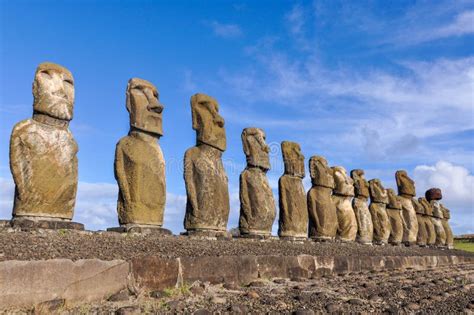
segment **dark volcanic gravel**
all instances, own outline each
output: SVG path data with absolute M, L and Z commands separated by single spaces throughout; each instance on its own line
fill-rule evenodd
M 62 314 L 86 313 L 91 314 L 130 314 L 150 313 L 161 314 L 302 314 L 341 313 L 362 314 L 370 313 L 399 314 L 443 314 L 464 313 L 471 314 L 474 310 L 474 266 L 468 265 L 421 271 L 392 271 L 376 273 L 360 273 L 295 282 L 287 279 L 264 279 L 258 286 L 220 285 L 210 285 L 199 281 L 184 287 L 165 290 L 161 292 L 143 293 L 138 297 L 122 292 L 105 301 L 94 304 L 85 304 L 75 308 L 61 310 Z
M 258 241 L 240 239 L 226 240 L 205 240 L 193 239 L 183 236 L 161 236 L 130 234 L 122 234 L 111 232 L 81 232 L 61 230 L 45 230 L 25 232 L 13 231 L 0 231 L 0 261 L 9 260 L 37 260 L 59 258 L 68 258 L 74 260 L 96 258 L 104 260 L 121 259 L 127 260 L 135 257 L 154 255 L 163 257 L 204 256 L 266 255 L 283 255 L 290 256 L 304 254 L 319 256 L 407 256 L 430 255 L 443 255 L 474 256 L 474 254 L 463 251 L 434 249 L 414 247 L 373 246 L 361 245 L 353 243 L 317 243 L 309 241 L 297 243 L 276 240 Z

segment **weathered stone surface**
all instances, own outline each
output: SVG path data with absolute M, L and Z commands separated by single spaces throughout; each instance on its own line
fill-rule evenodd
M 332 167 L 335 186 L 332 197 L 333 202 L 335 206 L 338 220 L 338 238 L 344 241 L 353 241 L 356 239 L 358 227 L 357 226 L 357 222 L 354 211 L 352 207 L 351 201 L 354 195 L 354 190 L 353 181 L 347 174 L 345 169 L 340 166 Z
M 356 169 L 351 171 L 351 177 L 354 182 L 355 193 L 355 197 L 352 201 L 352 204 L 357 221 L 358 229 L 357 236 L 356 240 L 361 243 L 366 244 L 372 243 L 373 239 L 373 224 L 371 215 L 369 209 L 368 205 L 369 189 L 369 185 L 367 181 L 364 176 L 364 171 L 360 169 Z
M 450 210 L 445 207 L 441 203 L 441 208 L 443 216 L 442 223 L 446 236 L 446 246 L 451 249 L 454 248 L 454 238 L 453 233 L 448 221 L 450 218 Z
M 419 203 L 420 203 L 423 208 L 424 215 L 423 215 L 425 227 L 427 235 L 426 245 L 434 245 L 436 242 L 436 232 L 431 218 L 433 213 L 432 207 L 428 201 L 425 197 L 421 197 L 417 199 Z
M 239 227 L 241 235 L 271 235 L 272 226 L 276 214 L 275 203 L 272 191 L 267 178 L 266 173 L 270 168 L 269 157 L 269 148 L 265 141 L 265 133 L 260 128 L 245 128 L 242 133 L 242 139 L 243 147 L 247 160 L 247 166 L 240 176 L 240 210 Z
M 337 232 L 338 225 L 336 208 L 331 198 L 334 185 L 333 170 L 329 167 L 325 158 L 320 156 L 312 156 L 309 161 L 309 167 L 312 184 L 312 188 L 308 191 L 307 198 L 307 202 L 309 217 L 309 237 L 318 240 L 334 240 Z
M 444 246 L 446 243 L 446 233 L 443 226 L 442 222 L 443 216 L 441 208 L 441 204 L 436 200 L 432 200 L 431 199 L 430 204 L 433 210 L 433 215 L 431 218 L 431 220 L 434 226 L 436 234 L 436 240 L 435 245 L 440 246 Z
M 41 261 L 10 261 L 0 262 L 0 308 L 28 307 L 42 302 L 60 299 L 64 299 L 68 305 L 93 301 L 103 299 L 127 287 L 127 278 L 129 270 L 129 263 L 120 260 L 102 261 L 97 259 L 72 261 L 65 259 L 56 259 Z
M 402 206 L 402 212 L 403 234 L 403 242 L 407 245 L 411 245 L 416 243 L 418 232 L 418 224 L 415 210 L 412 201 L 412 197 L 408 197 L 401 195 L 399 196 Z
M 398 196 L 395 193 L 393 189 L 389 188 L 390 189 L 386 189 L 388 198 L 388 202 L 386 210 L 389 219 L 390 225 L 390 232 L 389 243 L 394 245 L 398 245 L 402 242 L 403 236 L 403 226 L 401 213 L 402 209 L 402 206 Z
M 442 198 L 442 194 L 441 189 L 437 188 L 429 188 L 425 193 L 425 197 L 429 202 L 432 200 L 441 200 Z
M 145 234 L 164 235 L 162 236 L 168 235 L 172 235 L 172 232 L 170 230 L 156 226 L 157 225 L 139 225 L 132 224 L 128 225 L 125 225 L 118 227 L 107 228 L 107 231 L 111 232 L 126 233 L 136 233 Z
M 45 219 L 39 219 L 42 217 L 16 217 L 11 220 L 11 227 L 20 229 L 24 231 L 39 229 L 54 229 L 58 230 L 61 229 L 80 230 L 84 230 L 84 225 L 80 223 L 74 222 L 67 220 L 60 220 L 58 219 L 54 220 L 50 219 L 43 220 Z
M 222 153 L 226 148 L 226 139 L 224 125 L 224 119 L 218 114 L 218 104 L 215 99 L 204 94 L 195 94 L 191 99 L 193 128 L 197 133 L 197 145 L 187 150 L 184 159 L 184 176 L 187 195 L 187 203 L 184 224 L 186 230 L 215 230 L 222 231 L 226 230 L 230 207 L 229 201 L 228 180 L 222 161 Z
M 407 172 L 404 170 L 398 170 L 395 175 L 396 179 L 396 182 L 398 190 L 398 195 L 408 197 L 412 197 L 416 196 L 416 193 L 414 181 L 410 178 L 408 176 Z
M 163 106 L 159 101 L 157 88 L 151 83 L 143 79 L 133 78 L 128 82 L 126 94 L 126 108 L 130 115 L 130 129 L 129 134 L 121 139 L 117 144 L 115 154 L 115 175 L 119 188 L 118 202 L 117 207 L 119 222 L 122 225 L 138 224 L 162 226 L 166 197 L 165 170 L 165 161 L 160 147 L 156 141 L 163 135 L 162 126 L 162 116 Z
M 130 263 L 130 271 L 133 278 L 133 288 L 137 293 L 145 288 L 149 290 L 160 290 L 179 285 L 182 280 L 179 271 L 180 273 L 179 261 L 176 259 L 170 259 L 159 257 L 147 256 L 149 257 L 140 257 L 132 259 Z
M 51 63 L 41 63 L 36 70 L 33 86 L 34 105 L 33 118 L 21 121 L 14 126 L 10 141 L 10 166 L 16 188 L 13 211 L 13 217 L 27 216 L 56 218 L 72 220 L 77 188 L 78 176 L 77 157 L 78 147 L 68 127 L 73 116 L 74 94 L 74 84 L 72 74 L 64 67 Z
M 355 169 L 350 172 L 351 178 L 352 178 L 354 183 L 354 187 L 355 197 L 369 198 L 370 194 L 369 190 L 369 186 L 368 182 L 365 178 L 365 174 L 363 170 L 361 169 Z
M 258 277 L 258 265 L 254 256 L 240 256 L 236 257 L 228 256 L 223 257 L 187 257 L 179 258 L 182 272 L 180 276 L 183 282 L 189 284 L 198 280 L 203 282 L 207 281 L 214 284 L 217 283 L 229 283 L 246 284 Z
M 282 141 L 281 146 L 285 169 L 285 174 L 279 178 L 279 227 L 278 234 L 280 237 L 299 238 L 306 238 L 308 234 L 308 214 L 306 197 L 302 181 L 305 175 L 304 164 L 304 157 L 301 151 L 299 144 L 287 141 Z
M 316 267 L 315 264 L 315 259 L 313 256 L 305 255 L 301 255 L 297 256 L 260 256 L 256 258 L 258 266 L 258 273 L 260 278 L 272 278 L 276 277 L 283 278 L 309 278 L 314 275 Z
M 415 198 L 412 198 L 412 202 L 416 213 L 418 227 L 417 240 L 416 244 L 420 246 L 426 246 L 428 239 L 429 238 L 427 228 L 426 230 L 425 214 L 423 205 Z
M 387 244 L 390 236 L 390 223 L 389 218 L 387 214 L 386 207 L 389 202 L 387 192 L 379 179 L 373 179 L 369 181 L 369 189 L 370 193 L 371 201 L 369 208 L 372 218 L 374 231 L 373 238 L 374 243 L 379 244 Z

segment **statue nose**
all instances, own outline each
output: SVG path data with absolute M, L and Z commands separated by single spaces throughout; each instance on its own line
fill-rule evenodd
M 221 116 L 217 116 L 215 119 L 215 123 L 220 127 L 223 128 L 224 126 L 224 120 Z
M 149 104 L 148 109 L 153 112 L 160 114 L 163 111 L 164 107 L 161 103 L 157 101 L 154 101 Z

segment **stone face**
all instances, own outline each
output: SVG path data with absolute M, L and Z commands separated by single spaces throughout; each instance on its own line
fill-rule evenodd
M 430 188 L 425 192 L 425 196 L 428 201 L 435 200 L 441 200 L 442 198 L 442 194 L 441 189 L 437 188 Z
M 386 207 L 388 203 L 388 197 L 387 192 L 379 179 L 373 179 L 369 181 L 369 189 L 370 193 L 371 201 L 369 208 L 372 217 L 373 225 L 374 229 L 373 240 L 376 244 L 387 244 L 390 236 L 390 223 L 389 218 L 386 211 Z
M 441 204 L 436 200 L 431 200 L 430 203 L 433 210 L 433 215 L 431 218 L 431 220 L 434 226 L 436 234 L 436 240 L 435 245 L 440 246 L 444 246 L 446 243 L 446 233 L 442 222 L 443 216 L 441 208 Z
M 280 211 L 279 220 L 279 229 L 278 234 L 280 237 L 297 238 L 306 238 L 308 227 L 308 213 L 305 193 L 302 181 L 305 175 L 304 166 L 304 157 L 301 151 L 299 144 L 287 141 L 282 141 L 281 146 L 285 168 L 285 174 L 279 178 L 279 207 Z
M 334 185 L 333 171 L 328 165 L 327 161 L 322 156 L 314 156 L 310 158 L 309 163 L 310 174 L 312 182 L 312 188 L 308 191 L 307 198 L 307 202 L 309 217 L 309 237 L 322 240 L 333 240 L 335 237 L 337 232 L 338 222 L 336 208 L 331 198 Z
M 344 241 L 354 241 L 356 238 L 358 229 L 356 217 L 351 202 L 354 195 L 354 190 L 353 181 L 347 174 L 345 169 L 340 166 L 332 167 L 335 186 L 332 197 L 333 202 L 335 206 L 338 220 L 338 238 Z
M 197 133 L 197 145 L 187 150 L 184 159 L 184 176 L 187 195 L 187 203 L 184 224 L 186 230 L 198 230 L 225 231 L 227 224 L 230 207 L 229 201 L 228 180 L 222 161 L 222 153 L 226 148 L 226 141 L 224 125 L 224 119 L 218 114 L 218 104 L 215 99 L 204 94 L 195 94 L 191 99 L 193 128 Z
M 157 88 L 149 82 L 138 78 L 128 80 L 126 106 L 130 116 L 130 130 L 128 136 L 124 137 L 117 143 L 115 155 L 115 175 L 119 188 L 117 209 L 119 218 L 119 222 L 122 226 L 139 225 L 162 226 L 166 197 L 165 168 L 165 161 L 160 147 L 156 141 L 162 136 L 162 116 L 163 106 L 159 101 Z
M 398 191 L 402 205 L 402 214 L 404 234 L 403 238 L 403 242 L 407 244 L 415 244 L 417 239 L 418 231 L 418 224 L 416 216 L 416 212 L 413 205 L 412 199 L 416 194 L 415 186 L 413 180 L 409 178 L 407 172 L 403 170 L 398 170 L 395 175 Z
M 78 175 L 78 162 L 77 157 L 78 147 L 68 127 L 69 123 L 73 116 L 74 94 L 74 84 L 72 75 L 66 68 L 52 63 L 41 63 L 36 70 L 33 86 L 34 105 L 33 118 L 22 121 L 15 125 L 12 132 L 10 142 L 10 166 L 15 184 L 15 195 L 13 211 L 13 218 L 21 216 L 68 220 L 72 220 L 77 189 Z
M 428 235 L 428 231 L 426 226 L 424 208 L 422 204 L 415 198 L 412 199 L 412 200 L 414 208 L 416 213 L 418 226 L 417 240 L 416 244 L 420 246 L 425 246 L 427 245 L 429 236 Z
M 241 235 L 271 235 L 272 227 L 276 212 L 273 194 L 267 178 L 266 173 L 270 168 L 269 157 L 269 148 L 265 141 L 265 134 L 262 129 L 254 128 L 245 128 L 242 133 L 242 141 L 244 150 L 247 160 L 247 166 L 240 176 L 240 210 L 239 227 Z
M 403 226 L 401 213 L 402 207 L 399 197 L 395 194 L 394 190 L 389 188 L 390 189 L 386 189 L 388 198 L 388 202 L 386 210 L 390 223 L 390 232 L 389 243 L 396 245 L 400 244 L 402 242 L 403 234 Z
M 356 240 L 361 243 L 367 244 L 372 243 L 373 237 L 373 224 L 371 215 L 369 209 L 368 205 L 369 189 L 369 185 L 367 181 L 364 176 L 364 171 L 360 169 L 356 169 L 351 171 L 351 177 L 354 182 L 355 193 L 355 197 L 352 201 L 352 204 L 356 218 L 358 227 L 357 237 Z
M 355 197 L 364 198 L 369 198 L 370 195 L 369 190 L 369 186 L 368 182 L 365 178 L 364 174 L 365 174 L 363 170 L 359 169 L 355 169 L 350 172 L 352 180 L 353 178 L 354 185 Z
M 414 181 L 410 178 L 408 176 L 407 172 L 404 170 L 398 170 L 395 175 L 396 179 L 396 182 L 398 190 L 398 194 L 401 195 L 413 197 L 416 196 L 416 193 Z
M 454 238 L 453 233 L 448 221 L 450 218 L 450 210 L 445 207 L 441 203 L 441 208 L 443 216 L 443 219 L 441 220 L 446 236 L 446 246 L 451 249 L 454 248 Z

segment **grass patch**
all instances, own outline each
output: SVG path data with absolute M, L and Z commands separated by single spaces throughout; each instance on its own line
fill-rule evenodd
M 455 239 L 454 244 L 455 249 L 462 250 L 470 252 L 474 252 L 474 242 L 464 241 L 466 240 L 462 240 L 456 241 Z

